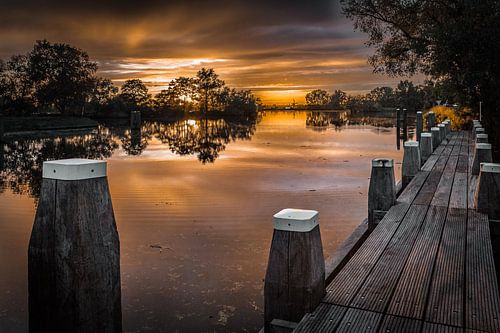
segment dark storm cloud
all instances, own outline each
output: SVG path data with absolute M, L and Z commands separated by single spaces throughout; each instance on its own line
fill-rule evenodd
M 230 1 L 226 0 L 204 1 L 159 0 L 139 1 L 111 1 L 13 0 L 0 0 L 0 57 L 5 58 L 15 53 L 23 53 L 30 49 L 36 39 L 47 39 L 53 42 L 66 42 L 86 50 L 92 58 L 99 62 L 102 74 L 110 77 L 119 82 L 132 77 L 140 77 L 152 86 L 161 87 L 174 77 L 181 75 L 191 75 L 201 66 L 214 67 L 228 83 L 241 87 L 252 87 L 255 91 L 297 90 L 297 94 L 303 94 L 303 90 L 316 87 L 356 88 L 356 84 L 348 79 L 364 78 L 362 87 L 366 87 L 371 70 L 366 63 L 367 49 L 363 46 L 364 36 L 353 32 L 352 24 L 341 16 L 338 1 L 316 0 L 312 1 L 282 0 Z

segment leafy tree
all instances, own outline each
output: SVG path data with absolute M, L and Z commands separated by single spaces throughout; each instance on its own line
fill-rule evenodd
M 91 98 L 91 102 L 95 103 L 101 106 L 107 105 L 117 96 L 119 89 L 115 86 L 111 80 L 103 78 L 96 78 Z
M 87 53 L 79 49 L 66 44 L 58 43 L 52 44 L 45 40 L 41 41 L 37 41 L 32 51 L 27 56 L 29 79 L 33 85 L 35 90 L 34 94 L 40 106 L 50 107 L 53 106 L 62 114 L 81 109 L 86 101 L 91 95 L 94 85 L 97 66 L 95 62 L 90 61 Z
M 207 69 L 203 68 L 198 71 L 195 81 L 195 83 L 198 89 L 199 97 L 203 102 L 205 112 L 209 111 L 209 105 L 214 102 L 217 96 L 217 90 L 222 88 L 225 84 L 224 81 L 220 80 L 217 75 L 213 69 Z
M 339 90 L 335 90 L 331 97 L 331 104 L 334 109 L 343 109 L 346 107 L 348 100 L 348 95 L 343 91 Z
M 375 71 L 395 75 L 412 75 L 418 73 L 423 73 L 436 80 L 446 80 L 447 84 L 454 89 L 461 103 L 477 107 L 479 101 L 483 101 L 485 124 L 489 129 L 489 133 L 496 137 L 500 146 L 500 123 L 498 98 L 500 87 L 500 2 L 496 0 L 445 0 L 441 1 L 427 0 L 416 1 L 396 0 L 377 1 L 373 0 L 342 0 L 344 13 L 354 21 L 355 27 L 369 35 L 368 45 L 375 47 L 375 52 L 369 59 Z
M 145 84 L 139 79 L 132 79 L 125 81 L 121 88 L 120 96 L 125 102 L 128 105 L 129 109 L 142 109 L 146 107 L 151 97 Z
M 6 62 L 0 61 L 0 105 L 2 105 L 8 113 L 13 113 L 17 110 L 20 110 L 23 114 L 31 111 L 35 102 L 33 99 L 33 85 L 30 80 L 28 71 L 29 67 L 28 58 L 22 55 L 14 55 Z
M 316 89 L 306 94 L 305 98 L 306 100 L 307 105 L 312 106 L 327 106 L 330 101 L 330 96 L 327 91 L 319 89 Z
M 372 90 L 369 94 L 369 99 L 370 99 L 374 102 L 380 104 L 380 106 L 385 107 L 396 107 L 396 98 L 394 93 L 394 89 L 390 87 L 377 87 Z
M 406 80 L 400 82 L 397 87 L 395 91 L 395 95 L 397 103 L 400 107 L 408 109 L 410 111 L 415 112 L 423 107 L 423 94 L 418 87 L 417 87 L 410 81 Z

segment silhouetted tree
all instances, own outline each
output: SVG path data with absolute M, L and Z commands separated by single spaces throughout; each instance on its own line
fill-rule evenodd
M 330 101 L 330 96 L 327 91 L 319 89 L 316 89 L 306 94 L 305 99 L 306 99 L 306 103 L 310 106 L 327 106 Z
M 97 63 L 90 61 L 87 53 L 79 49 L 66 44 L 58 43 L 52 44 L 44 39 L 43 41 L 37 41 L 33 49 L 28 55 L 28 75 L 30 80 L 34 87 L 34 94 L 39 105 L 43 107 L 54 107 L 63 114 L 70 113 L 75 111 L 80 112 L 88 98 L 91 96 L 94 86 L 95 79 L 94 78 L 97 68 Z
M 331 96 L 331 104 L 332 108 L 337 109 L 343 109 L 347 106 L 348 96 L 344 91 L 340 90 L 335 90 L 333 94 Z
M 121 88 L 120 97 L 123 99 L 130 110 L 137 109 L 142 109 L 146 107 L 151 97 L 145 84 L 139 79 L 132 79 L 125 81 Z
M 203 110 L 208 113 L 209 109 L 209 105 L 214 102 L 217 97 L 217 90 L 222 88 L 225 84 L 224 81 L 220 80 L 217 75 L 213 69 L 208 69 L 202 68 L 197 74 L 195 83 L 198 89 L 199 96 L 204 106 Z

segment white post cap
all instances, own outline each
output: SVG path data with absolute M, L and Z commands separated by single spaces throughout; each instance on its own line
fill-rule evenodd
M 439 131 L 439 127 L 433 127 L 432 126 L 431 131 Z
M 422 114 L 422 111 L 417 111 L 417 114 Z
M 421 137 L 427 137 L 431 138 L 432 137 L 432 133 L 426 132 L 422 133 L 421 132 Z
M 500 164 L 496 163 L 482 163 L 480 164 L 481 172 L 496 173 L 500 173 Z
M 484 133 L 485 131 L 485 129 L 481 127 L 478 127 L 475 129 L 476 133 Z
M 42 174 L 44 178 L 62 180 L 81 180 L 95 178 L 106 177 L 107 171 L 107 162 L 105 161 L 84 159 L 62 159 L 64 160 L 47 161 L 43 163 L 43 170 Z
M 313 210 L 309 210 L 295 209 L 287 208 L 280 211 L 273 216 L 273 226 L 275 230 L 289 231 L 300 232 L 308 232 L 314 229 L 319 223 L 319 213 Z
M 431 111 L 427 113 L 431 114 L 435 114 L 434 113 L 433 111 Z
M 476 138 L 484 139 L 488 139 L 488 134 L 484 133 L 478 133 L 476 136 Z
M 492 146 L 491 144 L 487 143 L 477 143 L 476 145 L 476 149 L 487 149 L 491 150 Z
M 372 160 L 372 167 L 393 167 L 394 165 L 394 160 L 392 159 L 381 158 L 377 158 Z
M 419 146 L 419 142 L 417 141 L 405 141 L 404 143 L 404 147 L 417 147 Z
M 439 129 L 440 126 L 441 127 L 445 127 L 445 124 L 442 123 L 437 125 Z

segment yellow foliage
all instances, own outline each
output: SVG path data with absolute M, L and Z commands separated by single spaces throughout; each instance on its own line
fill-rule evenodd
M 470 123 L 472 119 L 472 110 L 466 107 L 461 109 L 456 109 L 452 107 L 440 106 L 435 106 L 428 111 L 434 111 L 436 118 L 437 125 L 445 120 L 451 120 L 451 125 L 453 130 L 458 130 L 463 129 L 466 125 Z M 427 112 L 424 117 L 426 124 L 428 116 Z

